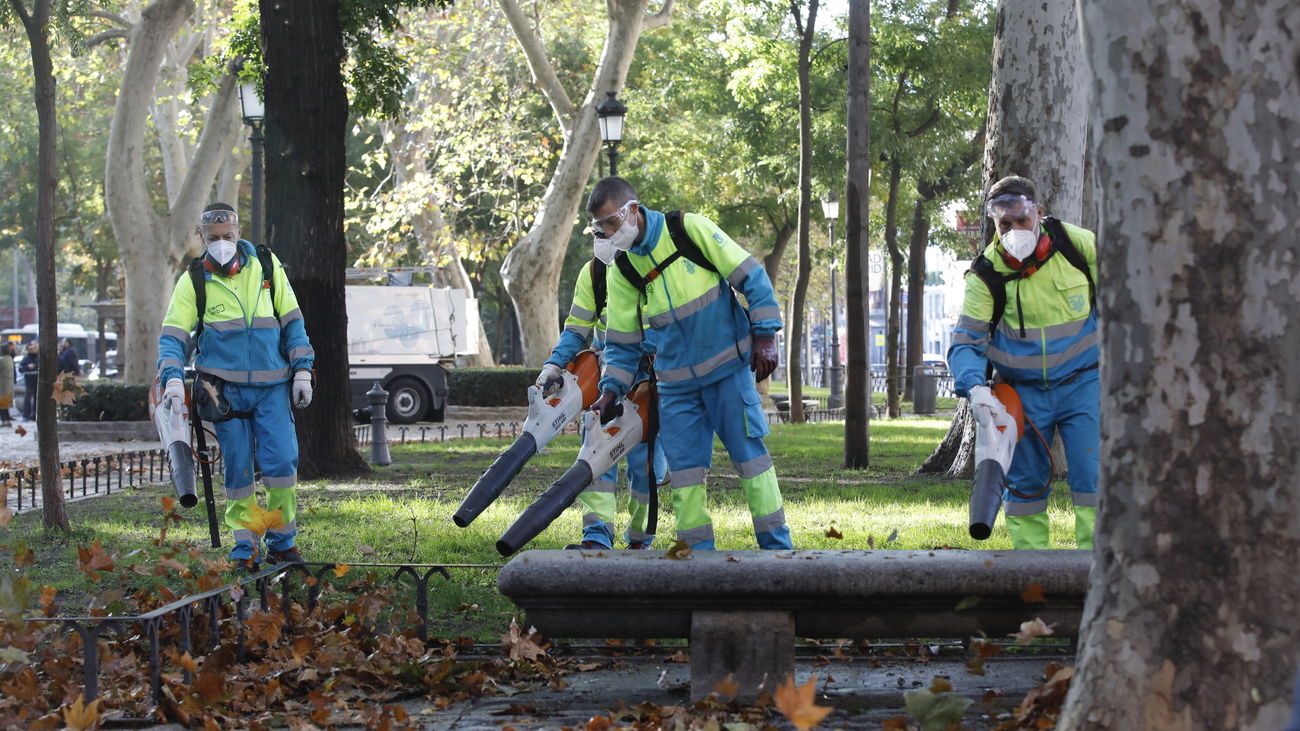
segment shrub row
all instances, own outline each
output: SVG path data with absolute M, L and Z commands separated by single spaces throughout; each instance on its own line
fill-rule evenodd
M 85 390 L 67 409 L 63 419 L 70 421 L 147 421 L 149 417 L 147 404 L 149 384 L 126 384 L 109 380 L 98 380 L 83 383 Z
M 539 368 L 516 366 L 502 366 L 487 368 L 457 368 L 448 370 L 449 400 L 453 405 L 486 407 L 501 406 L 527 406 L 526 389 L 534 383 L 540 372 Z

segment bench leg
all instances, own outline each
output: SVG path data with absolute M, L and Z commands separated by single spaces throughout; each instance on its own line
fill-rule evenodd
M 794 671 L 794 618 L 792 613 L 779 611 L 730 612 L 715 611 L 694 611 L 692 615 L 690 644 L 691 656 L 691 702 L 705 698 L 730 674 L 739 689 L 735 698 L 742 702 L 753 702 L 762 690 L 774 691 Z

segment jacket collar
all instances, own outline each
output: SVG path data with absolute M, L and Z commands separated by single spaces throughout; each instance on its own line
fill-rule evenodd
M 645 229 L 640 240 L 630 248 L 630 253 L 647 257 L 655 247 L 659 240 L 663 229 L 665 218 L 663 213 L 641 206 L 645 219 Z

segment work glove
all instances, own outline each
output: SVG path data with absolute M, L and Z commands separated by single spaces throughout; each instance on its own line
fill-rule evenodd
M 760 382 L 769 377 L 778 365 L 778 354 L 774 337 L 762 337 L 756 336 L 752 338 L 751 368 L 755 374 L 755 382 Z
M 604 391 L 591 406 L 588 410 L 599 413 L 600 417 L 600 423 L 605 425 L 622 414 L 621 399 L 612 392 Z
M 311 382 L 311 372 L 306 370 L 299 370 L 295 372 L 292 384 L 291 401 L 294 407 L 301 409 L 305 408 L 311 403 L 313 395 L 313 390 Z
M 176 413 L 184 413 L 185 409 L 185 391 L 183 381 L 177 378 L 172 378 L 167 381 L 162 397 L 162 405 L 167 409 Z
M 992 426 L 1002 416 L 1006 414 L 1005 405 L 994 395 L 989 387 L 984 385 L 977 385 L 969 389 L 969 399 L 971 408 L 976 420 L 987 426 Z
M 561 367 L 551 363 L 545 363 L 542 368 L 540 374 L 534 384 L 546 391 L 548 384 L 560 378 L 563 371 Z

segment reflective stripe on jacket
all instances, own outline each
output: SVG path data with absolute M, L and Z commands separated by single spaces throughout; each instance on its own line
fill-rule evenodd
M 607 269 L 608 327 L 606 334 L 606 365 L 600 389 L 622 395 L 630 386 L 641 350 L 642 322 L 647 323 L 645 350 L 656 354 L 655 370 L 662 391 L 690 390 L 716 382 L 748 364 L 752 336 L 771 337 L 781 328 L 780 310 L 770 281 L 762 265 L 703 215 L 684 214 L 683 227 L 719 273 L 702 268 L 685 257 L 678 258 L 647 285 L 646 292 L 638 292 L 614 265 Z M 677 250 L 661 212 L 643 208 L 647 228 L 641 240 L 628 253 L 628 259 L 643 277 Z M 732 288 L 743 294 L 749 309 L 742 307 Z
M 275 303 L 270 302 L 269 291 L 263 288 L 261 264 L 252 245 L 240 239 L 238 255 L 245 262 L 239 272 L 230 278 L 204 271 L 206 298 L 203 329 L 195 365 L 198 371 L 212 374 L 229 382 L 244 385 L 265 385 L 288 381 L 295 370 L 310 370 L 314 362 L 314 352 L 305 332 L 305 327 L 296 297 L 278 259 L 273 256 Z M 191 334 L 197 323 L 195 295 L 191 278 L 187 269 L 176 282 L 164 321 L 158 347 L 160 376 L 163 383 L 170 379 L 183 377 L 182 368 L 191 345 Z
M 1005 380 L 1049 389 L 1099 360 L 1097 318 L 1091 307 L 1087 276 L 1057 252 L 1036 272 L 1028 277 L 1007 280 L 1005 311 L 993 334 L 989 332 L 989 321 L 993 314 L 993 297 L 984 281 L 972 272 L 966 275 L 963 310 L 954 331 L 948 358 L 958 396 L 967 396 L 968 389 L 985 381 L 985 363 L 990 361 Z M 1091 270 L 1094 283 L 1097 279 L 1095 235 L 1091 232 L 1065 222 L 1065 230 Z M 996 237 L 983 253 L 1001 275 L 1013 272 L 1001 256 L 1000 238 Z

